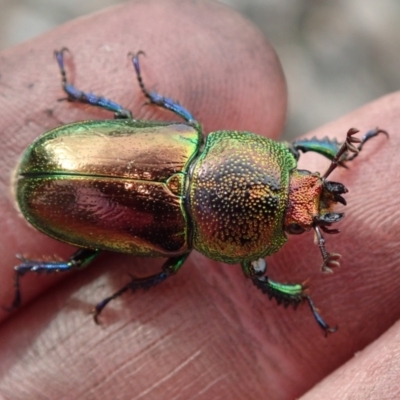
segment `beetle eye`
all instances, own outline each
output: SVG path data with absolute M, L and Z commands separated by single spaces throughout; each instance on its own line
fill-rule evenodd
M 300 226 L 300 225 L 296 223 L 291 223 L 287 228 L 288 233 L 293 234 L 301 234 L 306 230 Z

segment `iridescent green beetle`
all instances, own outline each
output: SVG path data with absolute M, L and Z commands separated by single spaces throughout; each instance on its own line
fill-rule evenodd
M 186 109 L 173 100 L 147 90 L 142 80 L 139 64 L 140 51 L 132 59 L 141 90 L 150 102 L 171 111 L 187 122 L 181 123 L 134 120 L 130 111 L 107 99 L 77 89 L 65 78 L 64 49 L 55 53 L 62 76 L 63 88 L 69 100 L 93 105 L 114 112 L 115 120 L 85 121 L 61 126 L 42 135 L 27 148 L 19 165 L 16 193 L 21 212 L 34 227 L 52 237 L 80 248 L 68 261 L 37 261 L 21 258 L 22 263 L 15 267 L 15 297 L 11 308 L 21 305 L 20 277 L 29 272 L 56 272 L 85 267 L 103 251 L 113 251 L 143 256 L 168 257 L 160 273 L 141 279 L 134 279 L 113 295 L 100 302 L 95 309 L 95 321 L 108 302 L 130 289 L 149 288 L 177 272 L 193 248 L 212 259 L 230 263 L 241 263 L 245 275 L 261 290 L 279 303 L 296 306 L 306 299 L 317 322 L 327 334 L 336 330 L 328 325 L 319 314 L 302 284 L 278 284 L 267 277 L 264 258 L 278 251 L 287 240 L 286 233 L 297 234 L 314 229 L 323 260 L 322 271 L 339 265 L 339 254 L 327 253 L 321 232 L 338 233 L 330 225 L 340 220 L 344 214 L 333 212 L 336 202 L 346 204 L 342 195 L 348 191 L 342 184 L 325 180 L 339 164 L 353 159 L 366 141 L 384 131 L 377 129 L 370 131 L 360 140 L 353 136 L 358 130 L 350 129 L 343 144 L 327 139 L 296 140 L 292 143 L 280 143 L 248 132 L 232 131 L 211 132 L 205 140 L 201 126 Z M 314 151 L 331 160 L 331 165 L 323 175 L 296 169 L 299 152 Z

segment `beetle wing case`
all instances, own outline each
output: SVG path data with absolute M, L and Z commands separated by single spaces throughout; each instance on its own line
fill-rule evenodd
M 122 252 L 140 255 L 167 256 L 185 253 L 188 249 L 188 221 L 183 207 L 184 181 L 188 167 L 198 151 L 200 136 L 196 129 L 186 124 L 123 120 L 85 121 L 62 126 L 48 132 L 36 140 L 26 151 L 20 163 L 17 196 L 21 211 L 27 220 L 40 231 L 59 240 L 81 247 Z

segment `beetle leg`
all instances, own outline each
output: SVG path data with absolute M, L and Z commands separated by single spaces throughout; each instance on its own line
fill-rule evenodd
M 109 111 L 114 112 L 115 118 L 132 119 L 133 117 L 131 112 L 123 107 L 117 103 L 102 96 L 98 96 L 92 93 L 84 92 L 79 90 L 72 84 L 68 82 L 64 62 L 64 53 L 69 50 L 66 48 L 64 48 L 59 51 L 54 52 L 61 73 L 62 79 L 62 86 L 68 97 L 67 100 L 88 104 L 99 107 Z
M 292 142 L 287 144 L 290 151 L 294 156 L 297 161 L 300 157 L 300 152 L 305 153 L 311 151 L 322 155 L 330 160 L 332 160 L 335 156 L 339 150 L 341 145 L 336 138 L 330 139 L 327 137 L 320 139 L 314 137 L 310 139 L 298 139 Z
M 275 298 L 278 304 L 278 305 L 283 304 L 285 308 L 292 304 L 296 308 L 301 303 L 307 301 L 315 319 L 318 324 L 324 331 L 325 336 L 336 331 L 338 327 L 331 327 L 327 324 L 319 313 L 310 296 L 306 293 L 307 289 L 303 284 L 285 284 L 273 281 L 265 275 L 267 265 L 264 259 L 260 259 L 250 262 L 246 262 L 242 263 L 242 268 L 246 277 L 250 278 L 255 286 L 263 292 L 268 295 L 270 299 Z
M 186 108 L 181 105 L 176 101 L 170 98 L 161 95 L 153 91 L 150 91 L 145 87 L 141 73 L 139 60 L 139 56 L 145 54 L 142 50 L 137 53 L 128 55 L 132 57 L 132 62 L 134 66 L 138 82 L 142 91 L 145 96 L 149 99 L 150 103 L 154 104 L 171 111 L 182 118 L 187 122 L 192 125 L 196 127 L 200 127 L 199 123 Z
M 188 257 L 190 253 L 182 255 L 168 258 L 162 267 L 162 272 L 157 274 L 152 275 L 148 277 L 142 278 L 134 278 L 127 284 L 119 290 L 112 295 L 104 299 L 96 305 L 93 311 L 93 315 L 95 323 L 99 324 L 98 318 L 100 314 L 106 305 L 111 301 L 117 298 L 129 290 L 133 292 L 139 289 L 147 289 L 158 284 L 162 282 L 170 276 L 175 274 L 180 268 Z
M 15 267 L 14 283 L 15 291 L 14 299 L 11 305 L 7 310 L 11 311 L 19 307 L 21 303 L 20 278 L 26 274 L 31 272 L 44 273 L 65 272 L 73 269 L 84 268 L 100 254 L 99 250 L 83 249 L 79 249 L 70 257 L 68 261 L 38 261 L 26 259 L 20 255 L 16 256 L 23 262 Z
M 348 132 L 345 142 L 340 143 L 335 139 L 330 139 L 326 137 L 322 139 L 318 139 L 314 137 L 310 139 L 299 139 L 287 144 L 289 149 L 297 160 L 300 158 L 300 151 L 304 153 L 311 151 L 322 155 L 330 160 L 334 161 L 336 157 L 337 164 L 344 166 L 343 161 L 350 161 L 354 159 L 367 141 L 381 133 L 382 133 L 388 136 L 387 132 L 378 128 L 368 131 L 361 140 L 350 137 L 359 131 L 352 128 Z M 353 143 L 360 143 L 356 148 Z M 339 157 L 336 156 L 340 153 Z M 348 153 L 354 153 L 351 155 Z

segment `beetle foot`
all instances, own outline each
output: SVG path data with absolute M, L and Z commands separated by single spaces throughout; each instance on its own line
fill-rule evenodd
M 96 305 L 92 312 L 94 321 L 98 325 L 100 324 L 99 320 L 99 316 L 104 308 L 106 307 L 109 302 L 119 297 L 123 294 L 129 290 L 135 292 L 140 289 L 148 289 L 155 285 L 159 284 L 172 274 L 164 271 L 163 272 L 144 278 L 135 278 L 133 277 L 131 281 L 119 290 L 112 295 L 104 299 Z
M 338 326 L 337 325 L 333 327 L 329 326 L 325 321 L 320 314 L 318 309 L 315 306 L 310 296 L 307 295 L 305 298 L 307 301 L 313 314 L 315 319 L 318 324 L 324 331 L 324 337 L 328 337 L 329 334 L 334 333 L 338 330 Z
M 96 305 L 93 311 L 93 317 L 96 324 L 99 324 L 99 315 L 109 302 L 115 299 L 120 296 L 127 291 L 130 290 L 134 292 L 139 289 L 148 289 L 162 282 L 170 276 L 176 273 L 180 268 L 188 257 L 190 253 L 186 253 L 181 255 L 168 258 L 165 262 L 162 267 L 162 272 L 144 278 L 140 278 L 130 277 L 133 279 L 131 281 L 119 290 L 112 295 L 104 299 Z
M 82 268 L 86 266 L 99 255 L 99 251 L 90 249 L 81 248 L 74 253 L 67 261 L 55 261 L 33 260 L 27 258 L 22 255 L 18 254 L 16 256 L 21 262 L 20 264 L 14 267 L 14 299 L 10 307 L 2 307 L 8 311 L 12 311 L 16 309 L 20 306 L 21 302 L 20 279 L 25 275 L 29 273 L 38 273 L 36 274 L 44 273 L 48 274 L 52 273 L 65 272 L 78 268 Z
M 179 116 L 185 120 L 189 124 L 195 127 L 199 127 L 200 125 L 198 121 L 194 118 L 190 112 L 176 101 L 170 98 L 161 95 L 153 91 L 148 90 L 144 84 L 141 72 L 139 58 L 140 55 L 145 55 L 144 51 L 140 51 L 136 53 L 129 53 L 128 55 L 132 60 L 138 82 L 143 94 L 147 97 L 150 103 L 158 106 L 168 110 Z
M 63 89 L 67 96 L 66 100 L 90 105 L 99 107 L 109 111 L 113 112 L 116 119 L 133 119 L 132 113 L 124 107 L 113 101 L 102 96 L 99 96 L 89 92 L 81 91 L 68 81 L 67 77 L 67 73 L 65 68 L 64 55 L 67 52 L 71 53 L 65 46 L 60 50 L 54 52 L 61 75 L 62 85 Z

